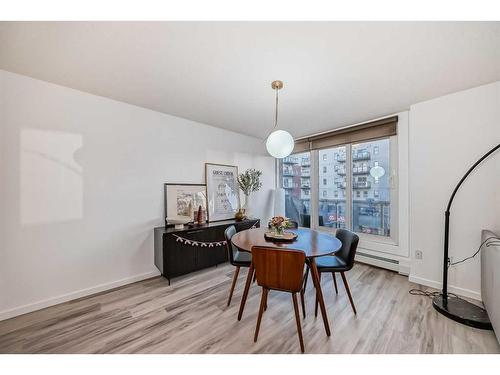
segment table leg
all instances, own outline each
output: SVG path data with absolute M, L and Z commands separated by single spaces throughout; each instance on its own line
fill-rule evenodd
M 314 258 L 310 258 L 310 263 L 311 273 L 314 285 L 316 289 L 316 293 L 320 308 L 327 336 L 330 336 L 330 329 L 326 310 L 320 283 L 319 278 L 319 273 L 317 269 L 316 263 Z
M 251 285 L 254 272 L 254 268 L 253 263 L 252 263 L 249 268 L 245 285 L 245 287 L 242 298 L 240 303 L 240 307 L 238 315 L 238 321 L 240 321 L 242 317 L 246 301 L 248 295 L 249 289 Z

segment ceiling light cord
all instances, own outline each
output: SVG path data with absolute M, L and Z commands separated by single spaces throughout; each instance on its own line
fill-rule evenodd
M 278 93 L 279 89 L 277 88 L 275 89 L 276 93 L 276 99 L 275 116 L 275 120 L 274 129 L 278 128 L 277 127 L 278 119 Z

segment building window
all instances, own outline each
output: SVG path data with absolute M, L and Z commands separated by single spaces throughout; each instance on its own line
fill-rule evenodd
M 327 191 L 325 190 L 323 190 L 323 197 L 326 198 L 327 196 Z
M 323 185 L 327 185 L 327 180 L 325 177 L 323 180 Z
M 327 167 L 325 166 L 323 166 L 323 173 L 327 173 Z
M 323 161 L 327 161 L 327 155 L 325 152 L 323 155 Z

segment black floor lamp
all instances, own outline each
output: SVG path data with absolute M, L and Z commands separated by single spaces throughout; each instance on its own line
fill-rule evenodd
M 458 190 L 470 173 L 484 160 L 500 148 L 499 143 L 479 159 L 464 175 L 454 189 L 447 206 L 445 213 L 444 251 L 443 268 L 443 286 L 442 293 L 433 298 L 433 305 L 436 310 L 449 318 L 472 327 L 491 330 L 492 326 L 486 311 L 482 308 L 463 299 L 454 297 L 449 298 L 448 291 L 448 270 L 450 261 L 448 255 L 449 236 L 450 214 L 451 205 Z

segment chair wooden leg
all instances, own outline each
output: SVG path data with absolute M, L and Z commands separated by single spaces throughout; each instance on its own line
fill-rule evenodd
M 258 337 L 260 327 L 262 316 L 264 309 L 265 302 L 267 298 L 268 289 L 267 291 L 267 289 L 263 287 L 262 290 L 261 301 L 258 316 L 255 332 L 254 337 L 254 342 L 256 342 Z
M 269 290 L 268 290 L 265 297 L 264 306 L 264 311 L 268 310 L 267 309 L 267 302 L 268 298 Z
M 316 293 L 315 308 L 315 317 L 317 317 L 318 311 L 318 298 Z M 322 275 L 320 271 L 319 273 L 319 281 L 321 284 L 321 275 Z
M 309 267 L 310 266 L 306 265 L 306 270 L 304 280 L 303 291 L 305 292 L 306 290 L 307 282 L 309 274 Z
M 341 276 L 347 292 L 349 300 L 353 310 L 354 314 L 358 314 L 357 313 L 352 297 L 344 272 L 341 272 Z
M 238 315 L 238 321 L 240 321 L 242 317 L 246 301 L 254 272 L 254 268 L 253 263 L 252 263 L 249 268 L 246 281 L 245 286 L 243 293 L 242 298 L 240 302 L 240 307 Z
M 335 272 L 332 272 L 332 274 L 335 290 L 336 294 L 338 294 L 338 289 L 336 279 Z
M 295 315 L 299 340 L 302 354 L 305 351 L 304 346 L 302 333 L 301 326 L 300 317 L 296 293 L 292 293 L 292 298 L 294 306 Z
M 303 289 L 300 291 L 301 303 L 303 315 L 304 320 L 306 318 L 305 303 L 304 293 L 304 289 Z
M 228 299 L 227 306 L 229 306 L 232 298 L 233 293 L 237 280 L 240 269 L 240 266 L 237 266 L 234 273 L 233 277 L 232 284 L 230 291 L 229 297 Z

